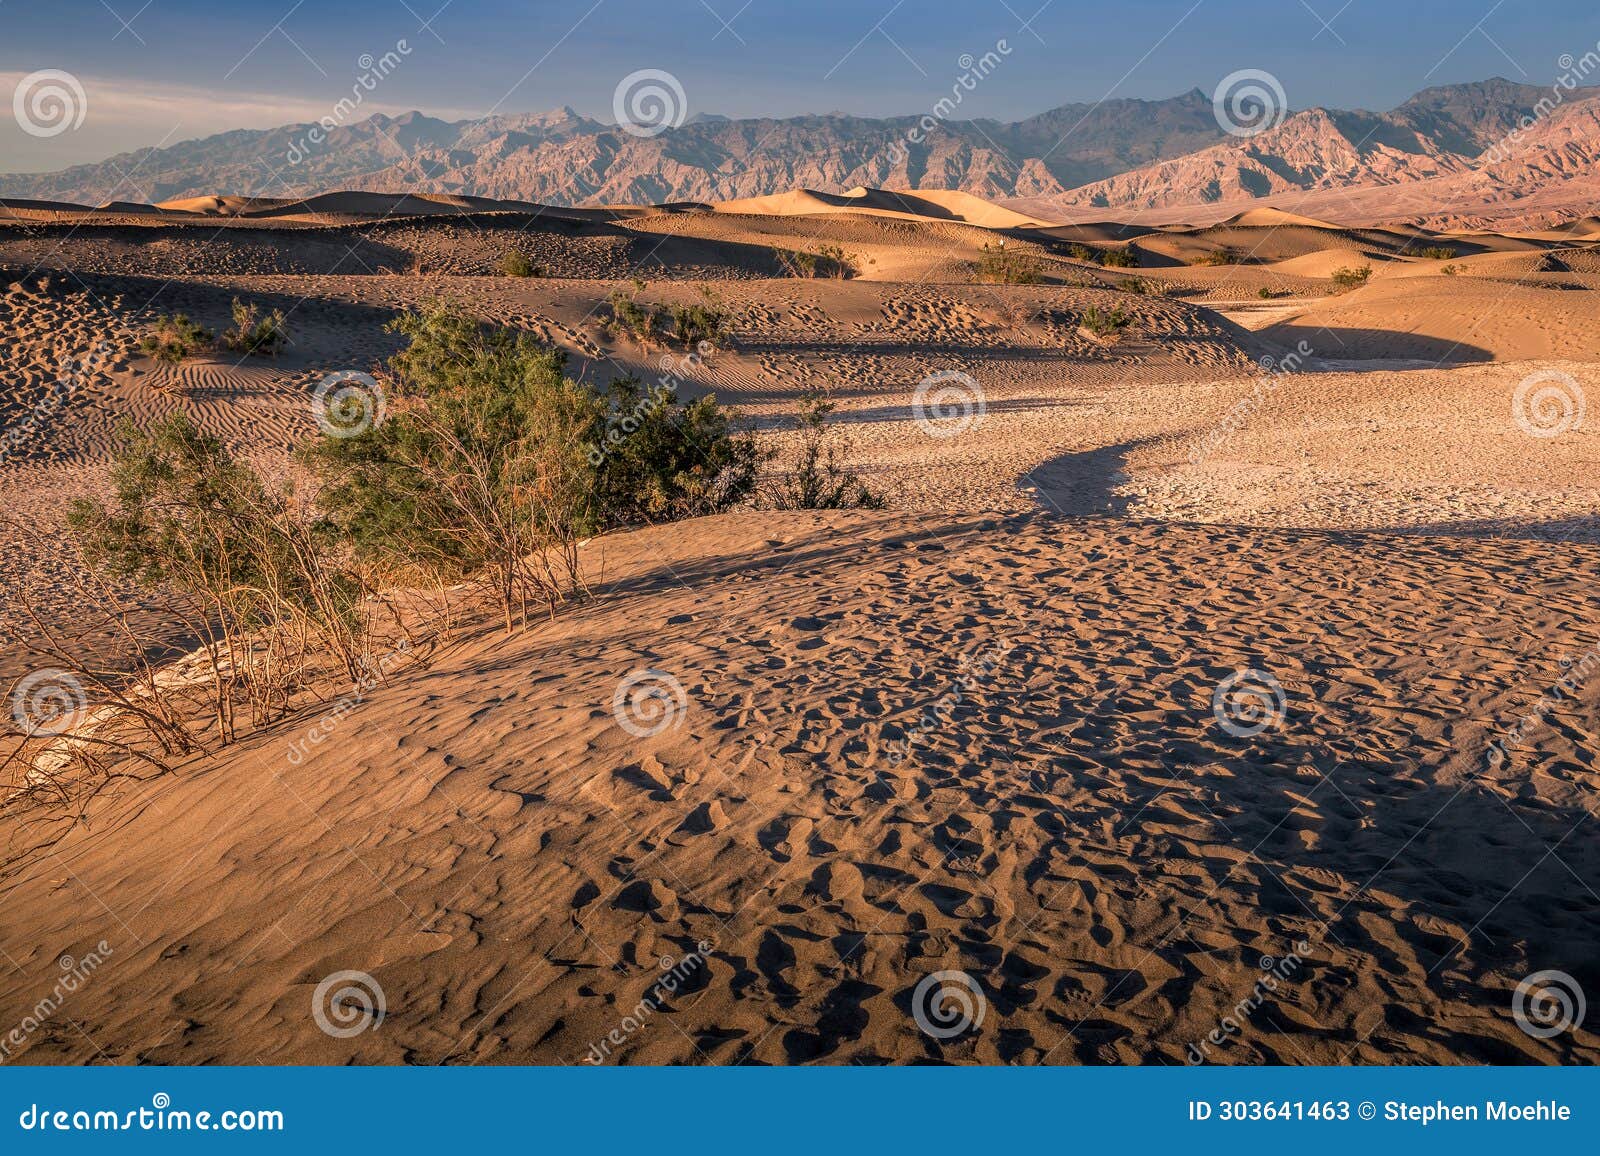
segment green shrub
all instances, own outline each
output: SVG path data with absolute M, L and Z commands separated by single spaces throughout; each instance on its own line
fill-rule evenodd
M 1231 266 L 1243 263 L 1242 256 L 1229 246 L 1203 253 L 1190 258 L 1188 262 L 1191 266 Z
M 1117 283 L 1117 287 L 1122 291 L 1137 295 L 1144 295 L 1148 293 L 1149 289 L 1145 282 L 1136 278 L 1122 278 Z
M 779 265 L 789 276 L 808 279 L 823 277 L 837 279 L 847 279 L 857 276 L 859 272 L 857 258 L 838 245 L 820 244 L 809 250 L 793 250 L 775 246 L 772 251 L 775 259 Z
M 1134 268 L 1139 266 L 1138 252 L 1130 247 L 1104 249 L 1099 251 L 1098 258 L 1100 265 L 1111 268 Z
M 311 649 L 338 655 L 351 678 L 358 674 L 361 583 L 334 563 L 287 492 L 268 488 L 250 466 L 235 459 L 216 437 L 201 433 L 186 414 L 173 413 L 145 432 L 124 424 L 111 463 L 112 502 L 84 499 L 72 502 L 66 519 L 90 566 L 112 577 L 166 592 L 165 606 L 206 641 L 216 677 L 216 725 L 223 742 L 233 737 L 232 697 L 242 692 L 258 724 L 286 710 Z
M 607 301 L 611 316 L 603 323 L 607 331 L 618 337 L 629 337 L 647 348 L 654 343 L 657 336 L 658 316 L 654 307 L 638 304 L 635 292 L 618 288 L 609 293 Z
M 1082 315 L 1081 326 L 1097 337 L 1116 336 L 1131 323 L 1131 319 L 1124 312 L 1119 305 L 1108 312 L 1101 310 L 1098 306 L 1090 305 Z
M 1441 274 L 1452 277 L 1458 275 L 1459 269 L 1455 264 L 1447 264 L 1440 269 Z
M 1041 263 L 1037 254 L 1007 248 L 1003 242 L 994 247 L 984 244 L 977 263 L 977 272 L 980 282 L 1021 285 L 1039 284 L 1042 280 Z
M 753 440 L 731 433 L 728 417 L 710 397 L 680 407 L 669 384 L 647 399 L 635 381 L 623 380 L 600 392 L 565 377 L 565 353 L 541 345 L 529 334 L 485 326 L 446 303 L 436 302 L 391 323 L 409 342 L 390 362 L 393 391 L 387 419 L 350 436 L 325 435 L 305 452 L 323 479 L 322 501 L 329 525 L 371 561 L 415 568 L 441 583 L 475 579 L 494 594 L 508 631 L 533 601 L 550 611 L 585 589 L 578 553 L 579 540 L 615 526 L 719 510 L 749 495 L 759 459 Z
M 602 527 L 652 523 L 716 513 L 730 508 L 752 494 L 765 455 L 752 434 L 732 432 L 730 417 L 711 394 L 680 406 L 675 382 L 663 378 L 647 391 L 635 377 L 614 380 L 602 396 L 607 414 L 587 452 L 595 473 L 596 516 Z
M 224 332 L 220 339 L 222 346 L 230 351 L 247 355 L 276 356 L 286 342 L 285 315 L 279 309 L 264 317 L 260 316 L 258 307 L 253 303 L 247 304 L 235 298 L 232 303 L 234 328 Z
M 1333 270 L 1330 278 L 1339 293 L 1352 291 L 1365 285 L 1373 272 L 1370 265 L 1364 265 L 1359 267 L 1343 267 Z
M 189 356 L 210 349 L 214 339 L 213 334 L 193 321 L 182 312 L 171 315 L 160 315 L 140 342 L 141 351 L 161 361 L 177 363 Z
M 685 306 L 672 306 L 666 311 L 669 322 L 668 337 L 688 349 L 697 349 L 704 343 L 714 347 L 727 343 L 730 333 L 726 312 L 719 297 L 706 286 L 700 286 L 702 301 Z
M 509 277 L 524 278 L 542 277 L 546 274 L 542 266 L 536 265 L 528 255 L 518 248 L 512 248 L 502 256 L 499 267 L 501 274 Z
M 1459 255 L 1455 249 L 1445 246 L 1430 246 L 1416 250 L 1415 255 L 1422 258 L 1438 260 L 1452 260 Z
M 820 390 L 808 389 L 800 395 L 798 404 L 799 448 L 793 467 L 777 484 L 772 495 L 773 504 L 780 509 L 844 509 L 849 508 L 882 509 L 887 504 L 883 497 L 870 489 L 854 472 L 840 464 L 838 449 L 828 417 L 836 407 Z

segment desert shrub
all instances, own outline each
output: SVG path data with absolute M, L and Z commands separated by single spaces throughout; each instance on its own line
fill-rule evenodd
M 1447 264 L 1440 268 L 1441 274 L 1452 277 L 1458 275 L 1459 269 L 1455 264 Z
M 543 267 L 535 264 L 529 256 L 520 249 L 515 247 L 508 250 L 501 258 L 499 268 L 502 275 L 519 278 L 537 278 L 546 275 Z
M 256 304 L 243 302 L 235 298 L 232 303 L 233 328 L 224 332 L 219 340 L 223 347 L 233 352 L 249 355 L 276 356 L 286 341 L 285 316 L 280 309 L 262 317 Z
M 669 338 L 684 347 L 694 349 L 706 344 L 713 347 L 725 344 L 730 336 L 727 314 L 719 297 L 706 286 L 700 286 L 701 301 L 682 306 L 672 306 L 666 310 Z
M 191 320 L 186 314 L 180 312 L 172 315 L 161 315 L 153 323 L 140 343 L 141 351 L 162 361 L 176 363 L 192 355 L 210 349 L 214 338 L 212 333 Z
M 1096 261 L 1096 250 L 1090 246 L 1082 243 L 1073 242 L 1069 244 L 1066 249 L 1068 256 L 1079 261 L 1092 263 Z
M 884 508 L 886 501 L 839 461 L 839 449 L 834 429 L 827 420 L 836 405 L 818 390 L 808 389 L 800 395 L 798 406 L 799 447 L 792 468 L 773 487 L 772 504 L 781 509 L 805 509 Z
M 808 250 L 793 250 L 774 246 L 773 251 L 774 258 L 789 276 L 808 279 L 821 277 L 846 280 L 859 274 L 857 258 L 838 245 L 820 244 Z
M 1366 284 L 1371 275 L 1372 271 L 1370 264 L 1357 267 L 1343 267 L 1336 269 L 1331 273 L 1330 278 L 1338 292 L 1348 292 L 1361 287 Z
M 1117 283 L 1117 288 L 1125 292 L 1137 295 L 1145 295 L 1149 292 L 1149 288 L 1144 281 L 1136 278 L 1122 278 Z
M 1452 260 L 1459 255 L 1455 249 L 1445 246 L 1428 246 L 1415 251 L 1415 255 L 1422 258 L 1437 260 Z
M 330 527 L 374 565 L 418 570 L 441 583 L 479 581 L 497 599 L 507 629 L 536 602 L 550 612 L 582 588 L 576 543 L 596 529 L 586 440 L 605 414 L 599 397 L 563 376 L 564 357 L 523 333 L 488 328 L 444 303 L 432 303 L 421 313 L 406 313 L 389 324 L 409 342 L 389 363 L 392 388 L 387 419 L 341 437 L 329 432 L 306 448 L 305 458 L 322 476 L 321 504 Z
M 1139 263 L 1137 251 L 1129 247 L 1107 248 L 1099 251 L 1098 260 L 1101 265 L 1112 268 L 1133 268 L 1138 267 Z
M 636 378 L 628 377 L 613 381 L 602 396 L 607 412 L 588 455 L 596 471 L 594 486 L 597 522 L 603 527 L 650 523 L 716 513 L 730 508 L 752 494 L 764 456 L 752 434 L 733 432 L 730 415 L 710 395 L 679 405 L 675 384 L 665 379 L 647 391 Z
M 1243 263 L 1242 256 L 1230 247 L 1223 247 L 1218 249 L 1199 254 L 1189 259 L 1188 263 L 1192 266 L 1230 266 Z
M 541 345 L 529 334 L 485 326 L 447 303 L 434 302 L 391 323 L 409 342 L 389 363 L 392 391 L 386 420 L 344 437 L 325 435 L 304 453 L 323 479 L 322 502 L 330 528 L 374 564 L 416 569 L 439 582 L 480 582 L 498 601 L 508 631 L 533 602 L 550 612 L 585 589 L 578 553 L 579 540 L 614 526 L 712 512 L 745 498 L 753 487 L 758 456 L 753 440 L 732 433 L 730 419 L 711 397 L 681 406 L 669 386 L 646 398 L 636 381 L 623 380 L 600 392 L 565 377 L 565 353 Z
M 636 291 L 617 288 L 608 295 L 607 302 L 610 316 L 602 323 L 608 332 L 618 337 L 629 337 L 647 348 L 656 341 L 659 319 L 655 306 L 641 305 L 636 298 Z
M 984 244 L 977 263 L 977 271 L 980 282 L 1021 285 L 1037 284 L 1042 281 L 1041 262 L 1036 254 L 1007 248 L 1003 242 L 994 247 Z
M 123 425 L 109 475 L 115 497 L 109 503 L 83 498 L 70 505 L 67 520 L 89 566 L 111 577 L 170 594 L 184 621 L 202 637 L 215 681 L 215 725 L 224 742 L 234 735 L 234 699 L 244 698 L 257 725 L 287 710 L 306 667 L 319 654 L 336 655 L 350 676 L 358 675 L 361 583 L 334 562 L 311 521 L 289 492 L 268 487 L 249 465 L 235 459 L 218 439 L 200 432 L 186 414 L 174 413 L 145 431 Z
M 1274 289 L 1270 287 L 1265 286 L 1258 288 L 1257 296 L 1264 300 L 1269 300 L 1284 295 L 1283 291 Z
M 1083 311 L 1081 326 L 1097 337 L 1116 336 L 1131 323 L 1131 319 L 1124 312 L 1121 307 L 1117 306 L 1108 312 L 1095 305 L 1091 305 Z

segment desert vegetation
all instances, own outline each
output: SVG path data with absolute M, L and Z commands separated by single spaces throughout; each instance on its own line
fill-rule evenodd
M 233 328 L 224 331 L 218 342 L 228 351 L 250 356 L 276 356 L 287 342 L 286 319 L 281 309 L 262 316 L 259 306 L 235 298 L 232 303 Z
M 1008 247 L 1002 242 L 994 246 L 984 245 L 980 253 L 976 269 L 978 278 L 981 282 L 998 284 L 1025 285 L 1037 284 L 1043 280 L 1041 262 L 1036 254 Z
M 1337 292 L 1341 293 L 1353 291 L 1365 285 L 1371 276 L 1372 270 L 1370 264 L 1356 267 L 1340 267 L 1331 273 L 1330 278 Z
M 139 347 L 145 354 L 163 362 L 177 363 L 189 357 L 210 349 L 214 340 L 214 334 L 181 313 L 158 316 L 141 340 Z
M 804 250 L 775 246 L 772 251 L 777 264 L 788 276 L 809 279 L 821 278 L 848 279 L 859 274 L 859 260 L 839 245 L 823 243 Z

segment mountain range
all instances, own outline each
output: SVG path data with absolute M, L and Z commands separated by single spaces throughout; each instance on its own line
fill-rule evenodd
M 1553 101 L 1551 89 L 1496 79 L 1427 89 L 1387 113 L 1306 108 L 1252 137 L 1225 134 L 1208 95 L 1197 89 L 1160 101 L 1125 99 L 1066 105 L 1021 121 L 870 118 L 835 113 L 774 120 L 701 117 L 652 137 L 636 136 L 568 109 L 446 123 L 415 111 L 398 117 L 376 115 L 322 132 L 309 125 L 231 132 L 52 173 L 0 175 L 0 196 L 96 204 L 114 200 L 160 201 L 216 193 L 293 197 L 337 188 L 464 194 L 556 204 L 718 201 L 766 195 L 799 187 L 839 191 L 857 186 L 956 190 L 1033 207 L 1116 213 L 1406 186 L 1488 219 L 1560 220 L 1593 211 L 1600 146 L 1600 89 L 1576 89 Z M 1427 216 L 1426 205 L 1406 197 L 1409 215 Z

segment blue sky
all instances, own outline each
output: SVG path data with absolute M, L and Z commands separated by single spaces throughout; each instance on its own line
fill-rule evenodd
M 1114 96 L 1163 97 L 1197 86 L 1209 92 L 1224 75 L 1242 68 L 1263 68 L 1281 79 L 1291 106 L 1390 107 L 1423 86 L 1499 75 L 1536 84 L 1552 83 L 1563 52 L 1580 56 L 1600 42 L 1600 12 L 1592 0 L 1101 0 L 597 0 L 0 0 L 0 172 L 52 169 L 129 149 L 188 139 L 235 127 L 260 127 L 321 117 L 356 82 L 363 54 L 380 56 L 405 40 L 410 52 L 365 104 L 382 112 L 415 108 L 449 118 L 570 106 L 609 121 L 613 91 L 621 77 L 644 67 L 666 70 L 681 80 L 691 112 L 776 116 L 839 110 L 872 115 L 921 113 L 951 88 L 963 54 L 980 56 L 1005 38 L 1011 50 L 1003 65 L 963 102 L 961 114 L 1016 119 L 1062 103 Z M 21 77 L 41 69 L 62 69 L 80 80 L 89 105 L 81 126 L 46 138 L 18 132 L 9 100 Z

